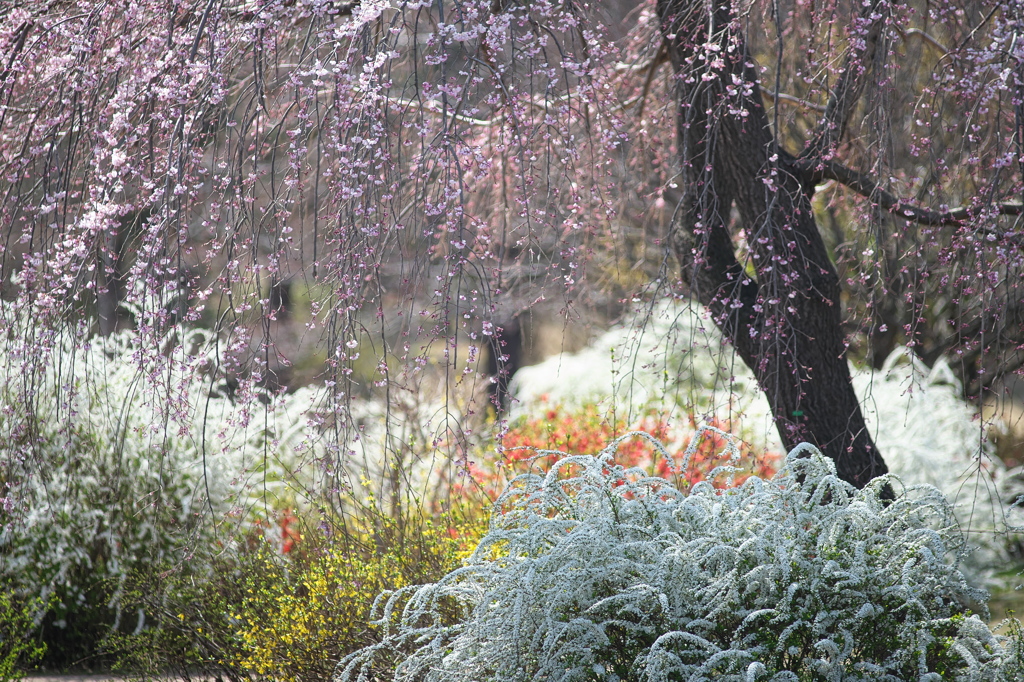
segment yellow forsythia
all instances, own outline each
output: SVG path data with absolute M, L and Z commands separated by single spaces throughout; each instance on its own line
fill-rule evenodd
M 346 538 L 347 551 L 337 541 L 291 553 L 287 559 L 265 551 L 249 573 L 244 597 L 232 619 L 238 624 L 236 634 L 241 650 L 234 664 L 258 678 L 287 682 L 321 682 L 332 677 L 336 663 L 348 653 L 378 640 L 376 631 L 369 623 L 370 608 L 379 592 L 433 581 L 457 566 L 471 551 L 484 528 L 469 525 L 455 530 L 446 525 L 440 528 L 428 522 L 414 529 L 397 529 L 392 521 L 387 528 Z

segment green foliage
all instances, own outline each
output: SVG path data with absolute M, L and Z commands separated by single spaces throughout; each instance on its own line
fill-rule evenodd
M 135 631 L 109 633 L 103 644 L 104 652 L 116 661 L 116 670 L 143 675 L 216 675 L 233 680 L 259 679 L 292 682 L 310 682 L 330 679 L 339 660 L 359 648 L 380 641 L 380 631 L 368 618 L 376 593 L 435 580 L 462 563 L 484 530 L 479 524 L 447 515 L 436 519 L 416 517 L 400 521 L 378 514 L 370 507 L 359 508 L 342 523 L 337 519 L 312 526 L 299 517 L 294 522 L 306 531 L 294 534 L 295 546 L 285 555 L 261 534 L 252 537 L 243 550 L 198 573 L 186 564 L 159 566 L 132 574 L 121 598 L 125 608 L 144 615 Z
M 1013 617 L 1012 611 L 999 629 L 1005 629 L 1007 636 L 1005 661 L 1004 666 L 1004 677 L 1009 680 L 1024 680 L 1024 627 L 1018 619 Z
M 77 349 L 72 334 L 55 336 L 51 349 L 41 348 L 29 356 L 8 335 L 0 334 L 0 575 L 20 595 L 42 598 L 50 606 L 36 622 L 48 647 L 45 665 L 54 669 L 104 667 L 109 660 L 96 656 L 104 639 L 138 629 L 148 613 L 123 601 L 130 580 L 140 580 L 151 572 L 185 571 L 190 578 L 210 576 L 215 564 L 237 551 L 260 518 L 304 495 L 303 458 L 316 456 L 306 442 L 307 412 L 314 399 L 308 390 L 268 400 L 262 419 L 254 419 L 254 407 L 219 394 L 207 353 L 220 349 L 218 339 L 206 333 L 175 328 L 164 339 L 169 371 L 155 378 L 141 374 L 138 357 L 148 352 L 158 352 L 127 330 Z M 24 314 L 0 306 L 11 324 L 25 324 Z M 176 388 L 176 399 L 168 401 L 157 384 L 163 381 Z M 153 580 L 150 588 L 161 595 L 165 584 Z
M 0 583 L 0 682 L 22 679 L 24 671 L 31 668 L 45 653 L 46 645 L 33 639 L 35 616 L 45 609 L 46 605 L 40 598 L 19 599 L 8 582 L 4 581 Z
M 132 628 L 105 633 L 101 649 L 115 671 L 150 677 L 173 675 L 185 679 L 198 673 L 204 676 L 214 675 L 236 681 L 245 678 L 231 663 L 238 656 L 238 646 L 234 633 L 235 623 L 228 617 L 232 606 L 243 598 L 245 585 L 255 567 L 255 561 L 244 553 L 208 565 L 192 566 L 188 563 L 151 565 L 137 569 L 127 578 L 122 598 L 123 609 L 137 616 Z

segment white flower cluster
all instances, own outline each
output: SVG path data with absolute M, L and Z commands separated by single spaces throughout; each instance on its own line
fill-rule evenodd
M 58 597 L 57 615 L 85 608 L 109 608 L 118 619 L 121 586 L 133 567 L 187 565 L 199 571 L 213 556 L 231 550 L 233 538 L 265 532 L 268 538 L 280 542 L 280 529 L 267 522 L 274 513 L 297 503 L 308 486 L 313 452 L 309 450 L 305 416 L 314 398 L 306 392 L 250 403 L 232 401 L 213 387 L 206 351 L 217 346 L 207 334 L 175 330 L 183 342 L 172 353 L 165 350 L 157 373 L 150 375 L 139 338 L 131 331 L 82 344 L 61 336 L 31 358 L 15 334 L 0 334 L 0 497 L 0 576 L 26 595 Z M 7 319 L 17 325 L 19 316 L 7 309 Z M 189 345 L 200 350 L 184 354 Z
M 976 410 L 963 400 L 961 387 L 945 360 L 940 359 L 931 369 L 910 353 L 904 350 L 893 353 L 878 371 L 861 370 L 854 373 L 854 386 L 859 396 L 868 426 L 891 471 L 909 483 L 935 485 L 955 507 L 958 520 L 974 550 L 964 563 L 966 571 L 978 580 L 992 579 L 992 571 L 1003 571 L 1015 563 L 1007 549 L 1019 540 L 1024 520 L 1024 513 L 1012 503 L 1024 490 L 995 454 Z
M 984 597 L 967 584 L 956 563 L 964 546 L 951 508 L 941 493 L 931 486 L 905 487 L 897 477 L 881 479 L 860 491 L 837 479 L 831 462 L 809 445 L 796 448 L 773 480 L 750 479 L 742 486 L 721 492 L 702 482 L 685 496 L 667 481 L 613 464 L 617 440 L 597 456 L 566 456 L 549 471 L 517 477 L 495 505 L 489 531 L 467 563 L 437 583 L 380 595 L 374 607 L 383 640 L 346 658 L 339 666 L 338 682 L 363 682 L 373 679 L 449 681 L 692 680 L 977 680 L 1022 679 L 1020 643 L 995 636 L 982 620 L 960 605 Z M 885 481 L 898 492 L 894 502 L 881 499 Z
M 653 405 L 661 409 L 678 408 L 690 413 L 727 419 L 739 424 L 744 441 L 778 451 L 782 450 L 771 419 L 771 411 L 752 374 L 738 357 L 724 351 L 720 334 L 712 321 L 699 306 L 678 302 L 664 302 L 652 308 L 642 308 L 596 339 L 580 352 L 555 355 L 538 364 L 520 369 L 513 377 L 511 391 L 515 399 L 510 418 L 535 414 L 545 401 L 572 408 L 592 402 L 624 416 L 628 422 Z
M 615 326 L 580 353 L 558 355 L 516 373 L 512 387 L 516 400 L 513 416 L 538 413 L 552 403 L 573 407 L 592 401 L 623 414 L 639 414 L 652 404 L 664 409 L 674 407 L 691 414 L 731 419 L 733 431 L 756 448 L 782 452 L 769 405 L 753 374 L 723 342 L 713 323 L 697 304 L 671 303 L 638 312 L 627 324 Z M 1009 506 L 1023 490 L 996 456 L 975 410 L 963 400 L 961 387 L 944 359 L 929 368 L 903 348 L 888 358 L 881 370 L 850 367 L 868 427 L 891 471 L 909 484 L 928 483 L 940 489 L 956 507 L 956 516 L 977 551 L 967 561 L 968 570 L 976 580 L 986 580 L 994 570 L 1004 570 L 1011 560 L 1007 550 L 1024 521 L 1022 510 Z
M 393 504 L 406 505 L 413 502 L 430 506 L 448 494 L 449 488 L 466 470 L 466 462 L 458 457 L 460 449 L 464 452 L 486 438 L 487 433 L 471 433 L 466 429 L 457 405 L 445 400 L 445 386 L 425 381 L 414 385 L 390 387 L 387 400 L 371 399 L 352 402 L 349 413 L 351 427 L 344 437 L 345 456 L 341 458 L 336 478 L 347 485 L 348 495 L 340 503 L 369 504 L 369 496 L 386 507 Z

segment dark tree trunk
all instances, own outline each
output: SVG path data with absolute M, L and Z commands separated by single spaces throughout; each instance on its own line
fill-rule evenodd
M 269 308 L 274 314 L 276 320 L 281 321 L 286 321 L 291 319 L 293 312 L 293 307 L 292 282 L 288 280 L 272 282 L 268 293 L 269 303 Z
M 118 240 L 117 234 L 111 231 L 107 231 L 100 237 L 99 256 L 99 274 L 100 282 L 97 291 L 97 312 L 100 335 L 106 337 L 117 331 L 119 314 L 118 309 L 121 299 L 121 274 L 120 270 Z
M 807 440 L 835 461 L 839 477 L 859 487 L 888 470 L 868 432 L 851 382 L 842 327 L 839 280 L 815 221 L 812 208 L 814 158 L 827 154 L 842 134 L 848 112 L 859 95 L 861 69 L 851 68 L 839 82 L 818 136 L 799 159 L 780 149 L 763 106 L 756 68 L 747 51 L 729 0 L 658 0 L 658 10 L 675 77 L 678 100 L 678 132 L 682 169 L 673 245 L 693 294 L 709 309 L 721 331 L 756 375 L 770 402 L 781 439 L 788 449 Z M 750 254 L 749 263 L 738 261 L 731 230 L 744 230 Z M 729 220 L 734 207 L 739 221 L 730 227 Z
M 488 349 L 486 374 L 492 378 L 488 391 L 490 400 L 499 415 L 504 414 L 509 406 L 510 398 L 508 387 L 513 376 L 522 366 L 523 345 L 522 330 L 518 317 L 513 316 L 496 326 Z

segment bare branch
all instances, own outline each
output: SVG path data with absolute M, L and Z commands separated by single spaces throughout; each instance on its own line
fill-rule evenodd
M 913 28 L 903 30 L 897 25 L 895 29 L 905 41 L 910 36 L 919 36 L 925 42 L 930 44 L 944 54 L 948 54 L 948 48 L 937 39 L 921 29 Z
M 329 16 L 349 16 L 360 3 L 359 0 L 353 0 L 348 2 L 328 2 L 325 8 Z M 246 3 L 242 8 L 236 9 L 231 11 L 232 17 L 238 20 L 247 21 L 251 21 L 259 15 L 260 7 L 255 3 Z M 282 6 L 289 7 L 296 5 L 296 0 L 283 0 Z
M 870 70 L 865 66 L 873 60 L 887 13 L 878 10 L 882 0 L 872 0 L 863 8 L 860 16 L 861 20 L 873 18 L 859 49 L 851 49 L 847 54 L 843 70 L 833 91 L 815 135 L 800 157 L 804 158 L 824 157 L 843 137 L 849 120 L 860 97 Z
M 415 108 L 439 115 L 442 114 L 442 107 L 440 103 L 435 100 L 420 101 L 416 100 L 401 98 L 394 98 L 391 104 L 403 107 Z M 481 119 L 470 117 L 460 114 L 448 114 L 451 118 L 470 125 L 485 127 L 499 125 L 506 115 L 500 112 L 497 116 L 489 119 Z
M 822 113 L 826 112 L 827 107 L 784 93 L 777 93 L 761 87 L 761 93 L 774 102 L 786 102 L 794 104 L 803 108 Z
M 642 115 L 645 102 L 655 75 L 660 65 L 669 62 L 669 53 L 667 41 L 663 40 L 657 53 L 650 62 L 645 79 L 642 91 L 639 97 L 640 106 L 638 112 L 638 117 Z
M 656 53 L 649 59 L 641 63 L 632 64 L 621 62 L 617 62 L 614 67 L 617 72 L 629 72 L 646 71 L 655 68 L 668 61 L 668 52 L 666 43 L 663 39 Z
M 904 220 L 930 226 L 961 225 L 979 210 L 962 207 L 940 211 L 914 205 L 881 188 L 875 180 L 869 176 L 846 167 L 834 161 L 818 161 L 796 160 L 795 165 L 798 170 L 809 174 L 815 183 L 823 179 L 833 180 L 868 198 L 886 211 Z M 1016 216 L 1024 214 L 1024 204 L 1016 203 L 998 203 L 989 207 L 998 215 Z M 1001 237 L 1010 237 L 1004 233 L 992 232 Z

